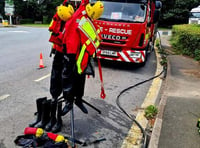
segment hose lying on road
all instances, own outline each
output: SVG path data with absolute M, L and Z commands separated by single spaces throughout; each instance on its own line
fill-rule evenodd
M 160 76 L 164 73 L 164 78 L 166 75 L 166 71 L 167 69 L 165 64 L 163 67 L 162 73 L 161 71 L 159 74 L 148 79 L 138 83 L 127 88 L 121 91 L 117 97 L 116 102 L 117 105 L 125 115 L 133 121 L 140 129 L 143 135 L 143 148 L 147 148 L 147 135 L 145 130 L 144 129 L 137 120 L 134 119 L 137 117 L 129 115 L 121 106 L 119 99 L 122 94 L 127 91 L 133 88 L 145 83 L 154 79 Z M 158 32 L 160 40 L 160 41 L 159 45 L 160 44 L 159 48 L 162 49 L 161 40 L 161 38 L 159 32 Z
M 135 120 L 135 115 L 134 118 L 125 111 L 121 106 L 119 99 L 122 94 L 127 91 L 142 84 L 152 80 L 160 76 L 164 71 L 164 70 L 159 74 L 144 81 L 138 83 L 125 89 L 121 91 L 117 97 L 116 102 L 117 106 L 121 109 L 121 111 L 125 114 L 134 122 L 135 122 L 135 123 L 140 129 L 143 135 L 143 140 L 144 138 L 143 143 L 143 148 L 146 148 L 147 140 L 147 135 L 145 131 L 142 126 L 141 126 L 137 120 Z

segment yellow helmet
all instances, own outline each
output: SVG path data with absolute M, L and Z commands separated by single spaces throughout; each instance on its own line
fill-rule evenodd
M 72 6 L 72 5 L 69 4 L 66 6 L 61 5 L 57 7 L 57 13 L 60 19 L 64 21 L 66 21 L 70 19 L 74 12 L 74 10 Z
M 93 4 L 90 4 L 90 3 L 86 5 L 86 12 L 89 17 L 94 20 L 99 19 L 102 14 L 104 10 L 104 6 L 102 2 L 98 1 Z

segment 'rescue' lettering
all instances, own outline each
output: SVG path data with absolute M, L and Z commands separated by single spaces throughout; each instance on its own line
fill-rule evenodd
M 109 32 L 112 33 L 125 34 L 131 35 L 132 34 L 132 30 L 121 29 L 117 28 L 109 28 Z

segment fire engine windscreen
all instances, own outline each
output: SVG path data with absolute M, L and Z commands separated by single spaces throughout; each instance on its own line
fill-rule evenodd
M 104 3 L 104 10 L 103 15 L 98 19 L 101 20 L 111 21 L 118 22 L 136 22 L 140 23 L 145 21 L 146 13 L 146 5 L 143 3 L 135 3 L 128 1 L 130 2 L 124 1 L 100 1 Z

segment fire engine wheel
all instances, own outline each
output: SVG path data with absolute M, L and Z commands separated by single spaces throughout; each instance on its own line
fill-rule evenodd
M 148 53 L 145 58 L 144 62 L 140 63 L 139 62 L 139 66 L 143 67 L 144 65 L 145 67 L 147 59 Z
M 145 61 L 141 63 L 140 64 L 141 68 L 142 67 L 146 65 L 146 59 L 145 57 Z
M 147 51 L 146 49 L 147 53 L 150 53 L 154 51 L 154 43 L 150 41 L 149 42 L 147 46 Z

